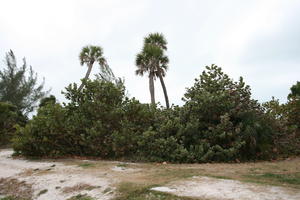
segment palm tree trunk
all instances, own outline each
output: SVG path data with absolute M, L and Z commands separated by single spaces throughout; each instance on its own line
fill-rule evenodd
M 91 72 L 92 68 L 93 65 L 91 64 L 89 64 L 88 69 L 85 76 L 83 80 L 85 81 L 86 80 L 87 80 Z M 78 91 L 81 91 L 84 85 L 84 82 L 82 82 L 79 88 L 78 87 Z
M 169 107 L 169 101 L 166 88 L 163 78 L 160 72 L 159 74 L 159 78 L 161 83 L 165 98 L 167 110 Z
M 154 77 L 152 73 L 150 73 L 149 78 L 149 87 L 151 98 L 151 104 L 154 105 L 155 105 L 155 97 L 154 82 Z

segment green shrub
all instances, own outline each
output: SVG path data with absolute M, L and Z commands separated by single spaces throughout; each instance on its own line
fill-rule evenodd
M 300 83 L 298 80 L 297 83 L 290 88 L 291 91 L 289 95 L 288 96 L 288 101 L 285 107 L 285 110 L 287 114 L 288 124 L 288 125 L 293 127 L 296 131 L 298 135 L 296 136 L 300 137 Z
M 123 116 L 123 112 L 122 107 L 125 96 L 123 87 L 118 87 L 110 82 L 98 80 L 93 81 L 87 80 L 82 91 L 78 91 L 76 84 L 68 86 L 65 93 L 66 97 L 70 102 L 64 106 L 67 111 L 66 120 L 66 125 L 69 133 L 72 134 L 72 144 L 74 144 L 75 153 L 81 155 L 108 157 L 114 157 L 111 134 L 121 130 L 121 123 Z
M 242 78 L 237 82 L 235 82 L 222 72 L 221 68 L 213 65 L 210 67 L 206 67 L 207 71 L 205 71 L 200 75 L 200 79 L 196 79 L 194 86 L 188 89 L 184 96 L 185 104 L 183 107 L 183 118 L 186 122 L 185 127 L 181 134 L 182 134 L 185 147 L 191 152 L 196 162 L 219 161 L 228 161 L 238 159 L 256 159 L 270 156 L 272 148 L 274 134 L 272 125 L 270 121 L 265 115 L 262 108 L 255 100 L 251 99 L 251 94 L 250 87 L 245 84 Z
M 288 102 L 284 104 L 280 104 L 279 101 L 273 98 L 271 101 L 264 103 L 264 107 L 266 111 L 266 113 L 272 121 L 274 125 L 274 130 L 278 133 L 275 138 L 275 142 L 274 149 L 279 154 L 282 156 L 286 156 L 300 154 L 300 119 L 299 115 L 300 111 L 300 103 L 299 96 L 296 89 L 297 89 L 296 84 L 291 88 L 291 92 L 288 96 Z
M 0 102 L 0 146 L 7 145 L 8 145 L 11 143 L 10 141 L 13 136 L 15 132 L 15 125 L 17 124 L 24 125 L 26 121 L 26 119 L 22 114 L 22 113 L 18 111 L 16 107 L 11 104 L 3 102 Z
M 116 157 L 135 157 L 139 149 L 138 143 L 142 138 L 143 133 L 151 126 L 154 124 L 155 118 L 155 111 L 156 109 L 152 107 L 147 104 L 142 104 L 134 98 L 132 99 L 125 99 L 125 100 L 122 106 L 122 110 L 123 114 L 121 122 L 121 127 L 120 131 L 114 131 L 111 136 L 112 136 L 112 143 L 114 152 Z
M 67 154 L 71 151 L 73 144 L 71 144 L 69 140 L 69 136 L 67 130 L 65 126 L 65 109 L 59 104 L 48 104 L 38 109 L 37 115 L 33 117 L 33 119 L 28 122 L 25 127 L 18 126 L 16 134 L 13 140 L 13 147 L 16 153 L 22 154 L 26 156 L 47 156 L 54 157 Z

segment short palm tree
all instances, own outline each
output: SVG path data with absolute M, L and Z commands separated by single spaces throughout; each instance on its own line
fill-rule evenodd
M 80 62 L 80 64 L 83 66 L 85 64 L 87 65 L 88 69 L 84 78 L 83 81 L 78 89 L 80 91 L 81 91 L 84 85 L 84 81 L 88 79 L 92 69 L 94 63 L 97 62 L 100 66 L 101 69 L 104 70 L 108 67 L 106 60 L 103 56 L 103 49 L 99 46 L 94 46 L 90 45 L 82 48 L 82 49 L 79 56 Z
M 151 103 L 155 105 L 155 100 L 154 81 L 157 77 L 159 78 L 162 86 L 165 98 L 166 103 L 166 107 L 169 108 L 169 101 L 166 88 L 163 77 L 165 77 L 168 66 L 169 61 L 168 57 L 164 54 L 164 50 L 167 50 L 167 43 L 163 35 L 159 33 L 153 33 L 144 39 L 144 47 L 141 53 L 138 54 L 136 58 L 136 64 L 138 68 L 135 74 L 143 76 L 144 73 L 148 72 L 149 80 L 149 87 L 151 98 Z

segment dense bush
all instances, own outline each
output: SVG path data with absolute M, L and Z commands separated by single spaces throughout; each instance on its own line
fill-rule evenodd
M 200 79 L 197 79 L 193 87 L 189 88 L 184 96 L 186 103 L 183 108 L 184 118 L 187 121 L 185 129 L 183 132 L 184 140 L 184 145 L 195 154 L 193 158 L 197 161 L 227 161 L 235 159 L 252 159 L 264 157 L 270 155 L 271 148 L 273 144 L 273 135 L 277 134 L 273 130 L 272 124 L 264 114 L 263 110 L 256 100 L 251 99 L 251 94 L 250 87 L 244 83 L 242 78 L 237 82 L 235 82 L 222 72 L 221 68 L 214 65 L 205 68 L 208 69 L 200 75 Z
M 100 80 L 91 81 L 87 80 L 83 89 L 79 91 L 76 84 L 69 85 L 64 93 L 69 102 L 62 106 L 52 101 L 40 107 L 37 114 L 24 128 L 18 127 L 17 135 L 14 140 L 14 149 L 19 153 L 30 156 L 60 156 L 67 155 L 98 156 L 104 158 L 120 157 L 127 156 L 137 151 L 137 144 L 138 136 L 144 132 L 151 122 L 153 115 L 148 105 L 141 104 L 134 99 L 129 99 L 125 97 L 125 91 L 123 86 Z
M 84 80 L 84 88 L 79 91 L 76 84 L 69 85 L 64 93 L 68 102 L 62 105 L 51 101 L 40 107 L 37 114 L 24 128 L 18 127 L 17 135 L 14 139 L 14 150 L 26 156 L 50 156 L 54 157 L 68 155 L 95 156 L 103 158 L 122 158 L 134 160 L 152 161 L 189 162 L 205 162 L 247 160 L 273 158 L 278 152 L 277 147 L 281 138 L 288 129 L 286 125 L 289 121 L 288 117 L 283 118 L 283 108 L 274 100 L 267 103 L 263 106 L 251 98 L 250 87 L 245 84 L 242 78 L 236 83 L 222 72 L 221 68 L 213 65 L 205 70 L 184 95 L 185 104 L 181 107 L 175 105 L 169 109 L 160 108 L 153 105 L 141 104 L 135 99 L 129 99 L 125 94 L 125 89 L 123 85 L 101 80 Z
M 143 133 L 150 127 L 154 124 L 155 120 L 155 116 L 156 108 L 152 107 L 147 104 L 143 104 L 139 103 L 136 99 L 130 99 L 126 98 L 122 106 L 122 115 L 123 113 L 122 119 L 120 123 L 121 127 L 120 131 L 116 131 L 111 135 L 112 139 L 112 144 L 114 153 L 116 157 L 135 157 L 136 160 L 142 155 L 140 150 L 139 141 L 143 139 Z M 139 154 L 139 156 L 136 155 Z
M 290 88 L 291 91 L 289 95 L 288 96 L 288 101 L 285 107 L 285 113 L 284 113 L 286 116 L 288 121 L 288 125 L 293 126 L 296 130 L 297 133 L 300 134 L 300 82 L 298 82 Z
M 286 107 L 287 117 L 287 123 L 288 129 L 291 131 L 287 132 L 288 134 L 288 141 L 286 137 L 285 137 L 286 142 L 284 146 L 286 148 L 289 150 L 288 154 L 300 154 L 300 96 L 297 97 L 291 98 L 290 98 L 285 107 Z
M 178 118 L 181 109 L 178 107 L 173 107 L 170 109 L 160 109 L 156 108 L 155 113 L 153 117 L 153 122 L 149 128 L 140 136 L 140 140 L 138 142 L 138 154 L 143 160 L 156 161 L 186 162 L 189 162 L 188 155 L 188 151 L 184 148 L 181 138 L 180 140 L 179 130 L 181 129 L 182 125 Z
M 275 130 L 281 133 L 275 138 L 275 143 L 276 143 L 275 147 L 281 155 L 289 156 L 290 155 L 300 154 L 300 81 L 296 84 L 291 87 L 291 92 L 288 96 L 288 101 L 284 104 L 280 104 L 278 100 L 272 98 L 272 100 L 264 104 L 264 108 L 266 109 L 266 113 L 272 120 L 275 125 Z
M 73 135 L 72 142 L 75 146 L 77 154 L 104 157 L 113 157 L 112 144 L 112 139 L 111 134 L 117 132 L 121 129 L 122 109 L 121 110 L 124 97 L 124 89 L 121 87 L 116 87 L 113 83 L 102 81 L 90 81 L 86 81 L 85 86 L 82 91 L 78 91 L 76 84 L 71 85 L 67 88 L 65 93 L 66 97 L 70 102 L 65 105 L 67 112 L 66 119 L 67 117 L 66 126 L 68 127 L 68 131 Z
M 28 122 L 25 127 L 17 126 L 17 131 L 15 136 L 13 139 L 13 147 L 16 153 L 22 154 L 26 156 L 56 156 L 65 154 L 69 152 L 73 144 L 70 143 L 67 130 L 65 127 L 65 109 L 61 105 L 57 104 L 48 104 L 44 106 L 39 108 L 37 115 L 33 117 L 33 119 Z
M 59 104 L 51 103 L 47 103 L 39 108 L 37 116 L 34 116 L 32 120 L 27 124 L 25 128 L 19 127 L 17 136 L 14 140 L 14 147 L 16 151 L 25 155 L 36 156 L 45 156 L 78 155 L 101 156 L 105 157 L 110 156 L 112 151 L 110 133 L 120 129 L 120 106 L 122 103 L 124 93 L 123 89 L 118 88 L 109 82 L 95 81 L 86 81 L 85 87 L 82 91 L 78 91 L 76 84 L 70 85 L 66 88 L 65 96 L 70 102 L 63 107 Z

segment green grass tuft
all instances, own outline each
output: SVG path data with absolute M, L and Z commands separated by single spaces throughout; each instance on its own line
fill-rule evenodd
M 82 163 L 78 165 L 79 167 L 86 168 L 95 166 L 95 164 L 91 163 Z
M 0 198 L 0 200 L 28 200 L 30 199 L 25 199 L 21 198 L 8 196 L 9 197 L 6 197 Z
M 128 164 L 124 163 L 121 163 L 116 165 L 118 167 L 125 167 L 123 168 L 128 167 Z
M 253 179 L 257 181 L 265 180 L 266 181 L 271 181 L 275 183 L 287 184 L 296 185 L 300 185 L 300 173 L 298 172 L 299 173 L 282 174 L 268 173 L 260 174 L 256 174 L 246 175 L 246 177 Z
M 48 192 L 48 190 L 46 189 L 42 190 L 38 193 L 38 197 L 39 196 Z
M 95 200 L 95 199 L 89 196 L 85 195 L 84 195 L 78 194 L 80 195 L 77 195 L 66 200 Z
M 261 176 L 261 177 L 269 179 L 276 180 L 276 181 L 290 184 L 300 185 L 300 173 L 288 174 L 276 174 L 270 173 L 266 173 L 262 175 Z

